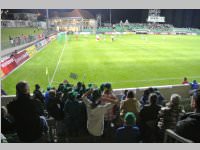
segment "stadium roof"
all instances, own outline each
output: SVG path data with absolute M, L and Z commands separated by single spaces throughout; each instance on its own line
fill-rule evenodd
M 63 17 L 81 17 L 85 19 L 93 19 L 94 17 L 89 11 L 80 9 L 74 9 L 73 11 L 69 12 L 65 12 L 60 15 Z

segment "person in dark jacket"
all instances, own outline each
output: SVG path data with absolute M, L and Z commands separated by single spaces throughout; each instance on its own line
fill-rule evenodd
M 139 116 L 139 122 L 138 122 L 141 129 L 141 131 L 143 142 L 154 142 L 156 141 L 156 137 L 155 135 L 157 127 L 158 118 L 158 114 L 161 109 L 161 106 L 157 104 L 158 100 L 158 97 L 156 93 L 151 93 L 149 96 L 149 100 L 150 104 L 144 105 L 143 109 L 140 111 Z
M 65 119 L 66 134 L 71 137 L 72 136 L 79 136 L 82 131 L 83 126 L 86 126 L 82 124 L 85 123 L 86 125 L 86 121 L 82 120 L 85 118 L 86 120 L 86 111 L 82 110 L 84 109 L 84 105 L 77 100 L 76 97 L 76 93 L 74 92 L 69 92 L 69 94 L 68 98 L 65 103 L 64 108 Z
M 121 143 L 136 143 L 140 142 L 141 138 L 140 134 L 140 130 L 138 126 L 136 126 L 136 118 L 135 114 L 131 112 L 127 112 L 124 118 L 124 126 L 118 128 L 116 132 L 116 142 Z
M 193 94 L 193 96 L 191 100 L 191 106 L 194 110 L 194 112 L 189 113 L 182 117 L 180 121 L 179 120 L 176 126 L 175 132 L 181 136 L 185 138 L 189 139 L 197 143 L 200 143 L 200 90 Z
M 7 109 L 5 106 L 1 106 L 1 133 L 4 134 L 10 134 L 15 133 L 15 130 L 13 122 L 8 116 Z
M 30 91 L 28 83 L 24 81 L 20 81 L 22 82 L 17 83 L 16 88 L 16 99 L 8 104 L 7 106 L 8 110 L 8 112 L 14 119 L 15 127 L 18 135 L 21 142 L 33 142 L 37 141 L 42 137 L 43 129 L 43 128 L 41 124 L 40 116 L 37 112 L 37 110 L 33 99 L 31 99 L 29 91 Z
M 35 89 L 33 93 L 33 96 L 35 99 L 39 99 L 44 106 L 44 101 L 45 97 L 44 96 L 40 90 L 40 88 L 39 84 L 36 84 L 35 87 Z

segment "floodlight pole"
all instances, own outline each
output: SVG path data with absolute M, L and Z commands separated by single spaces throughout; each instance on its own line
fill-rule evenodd
M 111 8 L 110 11 L 110 27 L 111 25 L 111 18 L 112 20 L 111 12 Z
M 48 28 L 49 24 L 48 25 L 49 16 L 48 9 L 46 9 L 46 20 L 47 30 L 48 32 Z

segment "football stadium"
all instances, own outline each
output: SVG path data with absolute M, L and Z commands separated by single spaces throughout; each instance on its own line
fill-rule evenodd
M 146 10 L 94 9 L 63 9 L 17 10 L 1 9 L 1 142 L 16 143 L 121 143 L 200 143 L 200 90 L 198 82 L 200 78 L 200 17 L 200 10 L 176 10 L 152 9 Z

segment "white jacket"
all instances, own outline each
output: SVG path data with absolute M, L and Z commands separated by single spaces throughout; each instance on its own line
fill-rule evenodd
M 90 134 L 94 136 L 101 136 L 103 134 L 104 128 L 104 116 L 108 109 L 112 108 L 114 105 L 115 104 L 107 103 L 103 105 L 99 105 L 95 108 L 92 109 L 91 107 L 91 103 L 92 103 L 90 100 L 85 97 L 84 99 L 83 97 L 83 101 L 86 105 L 87 109 L 87 114 L 88 118 L 87 123 L 87 128 Z

